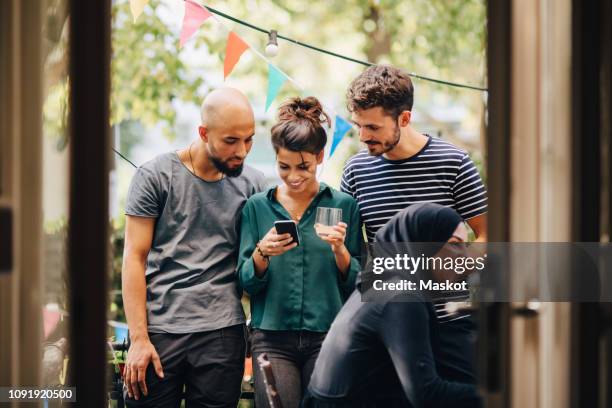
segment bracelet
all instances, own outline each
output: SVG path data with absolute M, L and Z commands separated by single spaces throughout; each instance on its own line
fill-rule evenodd
M 261 241 L 257 243 L 256 246 L 257 251 L 262 258 L 268 263 L 269 263 L 269 255 L 265 255 L 261 249 L 260 245 Z

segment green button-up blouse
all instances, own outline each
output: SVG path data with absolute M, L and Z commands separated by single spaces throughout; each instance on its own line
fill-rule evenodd
M 275 221 L 292 219 L 287 211 L 275 198 L 276 187 L 254 195 L 247 201 L 242 211 L 240 250 L 237 270 L 240 286 L 250 295 L 252 327 L 267 330 L 306 330 L 318 332 L 326 332 L 346 299 L 355 287 L 355 281 L 360 268 L 362 234 L 357 202 L 351 197 L 320 182 L 320 190 L 304 213 L 298 224 L 301 245 L 278 256 L 270 257 L 270 262 L 267 270 L 262 278 L 256 277 L 252 255 L 257 243 L 274 225 Z M 315 234 L 314 225 L 317 207 L 342 208 L 342 220 L 348 225 L 345 245 L 351 255 L 351 263 L 345 280 L 341 279 L 330 245 Z

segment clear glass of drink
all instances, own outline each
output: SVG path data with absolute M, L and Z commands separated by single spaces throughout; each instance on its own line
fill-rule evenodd
M 330 235 L 335 233 L 333 227 L 342 221 L 342 209 L 340 208 L 318 207 L 317 209 L 315 222 L 314 227 L 316 232 L 318 236 L 323 237 Z

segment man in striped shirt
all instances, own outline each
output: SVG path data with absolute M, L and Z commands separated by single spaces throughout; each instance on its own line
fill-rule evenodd
M 466 152 L 448 142 L 420 133 L 411 126 L 411 112 L 413 104 L 413 86 L 409 75 L 401 70 L 390 66 L 376 65 L 367 69 L 352 82 L 347 92 L 347 105 L 351 115 L 351 120 L 359 131 L 359 140 L 368 146 L 347 161 L 341 180 L 341 190 L 353 196 L 357 201 L 368 239 L 371 243 L 378 229 L 397 213 L 412 204 L 423 202 L 432 202 L 448 206 L 456 210 L 474 231 L 477 241 L 486 242 L 487 208 L 486 191 L 478 171 Z M 473 366 L 474 355 L 475 324 L 467 313 L 456 314 L 446 311 L 447 302 L 467 300 L 469 292 L 456 293 L 433 301 L 440 327 L 440 347 L 444 366 L 439 369 L 448 371 L 451 377 L 467 382 L 475 382 Z
M 487 199 L 484 185 L 476 168 L 467 153 L 448 142 L 419 133 L 410 125 L 413 100 L 413 86 L 408 74 L 392 66 L 377 65 L 367 69 L 352 82 L 347 93 L 347 102 L 353 124 L 358 128 L 360 141 L 367 145 L 367 150 L 362 150 L 347 161 L 341 180 L 341 190 L 350 194 L 357 200 L 368 241 L 372 241 L 377 230 L 398 212 L 409 205 L 421 202 L 434 202 L 454 208 L 467 222 L 475 233 L 477 241 L 486 242 Z

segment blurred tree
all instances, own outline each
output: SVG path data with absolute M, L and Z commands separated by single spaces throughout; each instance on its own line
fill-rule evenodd
M 310 3 L 299 0 L 228 0 L 223 2 L 209 1 L 203 3 L 265 28 L 275 28 L 285 35 L 372 62 L 387 62 L 414 72 L 455 81 L 476 84 L 484 84 L 484 57 L 485 9 L 484 0 L 467 0 L 460 2 L 445 0 L 338 0 Z M 202 75 L 202 67 L 187 66 L 184 56 L 185 50 L 178 48 L 178 28 L 170 26 L 162 16 L 176 14 L 178 0 L 152 0 L 135 24 L 129 9 L 129 0 L 114 0 L 112 8 L 113 26 L 112 41 L 112 124 L 127 120 L 138 121 L 148 127 L 163 121 L 168 131 L 174 124 L 177 113 L 171 102 L 175 99 L 197 103 L 206 87 Z M 343 61 L 282 42 L 280 54 L 273 61 L 313 93 L 322 90 L 342 92 L 351 76 L 364 68 L 351 62 Z M 45 30 L 47 34 L 45 52 L 47 87 L 57 108 L 50 109 L 50 120 L 58 120 L 57 111 L 66 116 L 66 79 L 66 57 L 68 13 L 65 0 L 45 0 L 49 12 Z M 226 32 L 218 30 L 216 21 L 205 22 L 192 41 L 199 52 L 217 59 L 216 69 L 220 69 L 224 55 Z M 267 66 L 256 57 L 237 66 L 236 75 L 246 75 L 250 83 L 266 84 Z M 450 96 L 464 98 L 475 111 L 482 110 L 482 97 L 476 92 L 429 84 L 418 91 L 442 90 Z M 220 18 L 226 26 L 233 28 L 256 48 L 262 50 L 267 40 L 265 35 Z M 285 85 L 279 99 L 296 92 Z M 261 84 L 259 89 L 245 89 L 249 93 L 266 93 Z M 63 119 L 55 128 L 61 129 L 66 126 Z
M 300 0 L 228 0 L 217 6 L 229 14 L 265 28 L 277 28 L 281 34 L 373 62 L 388 62 L 414 72 L 419 72 L 427 75 L 480 85 L 484 83 L 484 41 L 486 21 L 484 0 L 467 0 L 459 2 L 448 0 L 340 0 L 307 3 Z M 344 62 L 320 55 L 320 59 L 326 59 L 332 67 Z M 205 4 L 215 7 L 217 2 L 211 1 Z M 340 44 L 339 48 L 333 48 L 333 44 Z M 446 86 L 444 91 L 453 91 Z M 260 35 L 264 44 L 265 36 Z M 302 53 L 309 52 L 301 48 Z
M 111 104 L 111 124 L 118 124 L 124 121 L 137 121 L 148 127 L 163 122 L 167 137 L 172 138 L 171 129 L 175 122 L 176 112 L 172 104 L 173 100 L 178 99 L 189 102 L 199 102 L 197 92 L 203 84 L 203 79 L 190 71 L 183 61 L 182 52 L 178 45 L 178 36 L 162 19 L 159 12 L 167 7 L 161 0 L 151 0 L 143 15 L 134 24 L 129 6 L 129 0 L 115 0 L 112 6 Z M 44 28 L 45 38 L 43 53 L 45 64 L 45 129 L 47 135 L 60 138 L 58 149 L 65 147 L 67 135 L 66 129 L 68 110 L 68 39 L 69 21 L 68 2 L 64 0 L 46 0 L 45 6 L 48 10 Z M 200 45 L 206 40 L 200 38 Z M 167 9 L 166 14 L 173 11 Z
M 323 2 L 304 2 L 300 0 L 227 0 L 222 3 L 209 0 L 206 4 L 266 29 L 278 29 L 280 34 L 349 56 L 377 63 L 389 63 L 411 72 L 455 82 L 486 86 L 485 69 L 485 57 L 486 9 L 484 0 L 467 0 L 459 2 L 448 0 L 333 0 Z M 307 92 L 317 95 L 335 94 L 339 109 L 343 109 L 343 94 L 351 79 L 366 67 L 314 52 L 281 40 L 279 54 L 273 61 L 306 87 Z M 457 88 L 416 80 L 415 108 L 422 111 L 424 105 L 444 105 L 455 103 L 470 110 L 470 127 L 481 134 L 480 151 L 484 151 L 484 122 L 486 98 L 481 92 Z M 267 40 L 266 36 L 221 18 L 222 21 L 250 40 L 259 49 L 263 49 Z M 236 75 L 260 76 L 263 82 L 266 74 L 265 64 L 254 61 L 249 64 L 239 64 Z M 287 85 L 280 94 L 279 100 L 297 92 Z
M 167 131 L 173 126 L 176 118 L 176 111 L 172 104 L 174 98 L 190 102 L 199 103 L 197 93 L 203 82 L 202 78 L 193 74 L 184 63 L 176 34 L 161 17 L 166 5 L 158 0 L 151 0 L 143 15 L 134 23 L 129 7 L 129 0 L 114 1 L 112 12 L 113 25 L 112 36 L 112 74 L 111 123 L 119 123 L 125 120 L 137 120 L 146 126 L 152 126 L 165 121 Z M 172 133 L 167 132 L 168 137 L 172 137 Z M 165 10 L 166 14 L 173 11 Z

